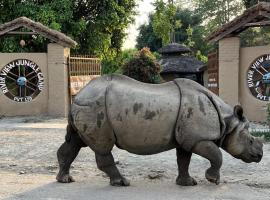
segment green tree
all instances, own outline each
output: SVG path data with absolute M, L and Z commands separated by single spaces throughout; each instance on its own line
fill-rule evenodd
M 201 15 L 205 24 L 206 30 L 208 34 L 215 30 L 224 24 L 229 22 L 231 20 L 236 16 L 242 13 L 243 9 L 243 5 L 242 1 L 238 0 L 215 0 L 217 1 L 209 0 L 192 0 L 194 1 L 195 9 L 196 7 L 195 12 Z
M 137 51 L 137 49 L 125 49 L 127 50 L 123 50 L 117 54 L 118 55 L 113 57 L 111 56 L 107 56 L 102 59 L 102 64 L 101 62 L 102 68 L 102 74 L 120 73 L 121 75 L 122 71 L 122 70 L 121 66 L 124 65 L 122 64 L 130 60 L 134 55 Z
M 184 9 L 178 6 L 177 7 L 176 12 L 174 18 L 175 21 L 181 22 L 181 26 L 174 29 L 175 33 L 175 42 L 185 44 L 191 48 L 196 56 L 198 50 L 202 54 L 206 54 L 209 50 L 210 46 L 204 41 L 204 36 L 206 36 L 206 32 L 204 26 L 202 26 L 202 19 L 200 15 L 189 9 Z M 139 50 L 144 47 L 149 47 L 152 51 L 156 51 L 162 47 L 162 42 L 158 35 L 154 32 L 153 27 L 153 18 L 150 14 L 148 23 L 143 25 L 139 29 L 139 34 L 137 38 L 137 42 L 136 46 Z M 193 43 L 192 47 L 188 44 L 188 40 Z
M 51 28 L 61 31 L 71 37 L 78 42 L 78 47 L 72 51 L 76 53 L 87 54 L 94 54 L 102 57 L 107 56 L 114 56 L 119 53 L 125 36 L 125 30 L 132 21 L 135 14 L 136 0 L 61 0 L 56 1 L 46 0 L 0 0 L 0 24 L 14 19 L 21 16 L 25 16 L 42 23 Z M 0 51 L 3 52 L 22 51 L 19 45 L 19 39 L 25 39 L 27 44 L 23 51 L 46 51 L 46 40 L 41 37 L 34 38 L 27 36 L 22 37 L 6 38 L 1 38 L 0 43 Z
M 268 27 L 256 27 L 254 28 L 250 28 L 240 34 L 241 40 L 241 45 L 244 46 L 259 46 L 266 45 L 270 44 L 270 28 Z M 257 4 L 258 2 L 258 0 L 242 0 L 243 2 L 243 3 L 247 9 Z M 264 1 L 259 1 L 262 2 L 270 2 L 270 0 L 262 0 Z
M 156 0 L 154 4 L 155 8 L 155 12 L 153 15 L 153 22 L 152 24 L 155 35 L 159 35 L 157 36 L 162 39 L 162 44 L 164 45 L 168 44 L 171 40 L 172 39 L 172 35 L 170 34 L 174 33 L 175 29 L 181 26 L 180 22 L 175 20 L 176 8 L 174 4 L 170 2 L 166 3 L 162 0 Z
M 136 39 L 136 48 L 139 49 L 146 47 L 150 48 L 151 51 L 156 51 L 160 48 L 162 47 L 162 39 L 155 35 L 153 28 L 153 15 L 149 15 L 149 22 L 140 26 L 138 30 L 139 30 L 139 34 Z

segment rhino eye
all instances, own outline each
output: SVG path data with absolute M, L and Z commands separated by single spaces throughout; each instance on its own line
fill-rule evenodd
M 249 142 L 251 146 L 253 143 L 253 139 L 250 139 L 250 142 Z

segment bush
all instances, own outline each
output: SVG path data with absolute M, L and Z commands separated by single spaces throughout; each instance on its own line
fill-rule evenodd
M 137 49 L 128 49 L 120 52 L 116 55 L 110 55 L 106 57 L 103 58 L 101 63 L 102 67 L 102 74 L 110 74 L 115 73 L 122 74 L 122 70 L 121 65 L 122 67 L 123 63 L 128 62 L 134 55 L 137 51 Z
M 133 57 L 127 60 L 124 64 L 122 68 L 122 73 L 125 75 L 142 82 L 149 83 L 157 84 L 162 82 L 162 79 L 159 73 L 160 73 L 161 67 L 157 61 L 156 58 L 151 52 L 149 48 L 143 48 L 143 49 L 136 53 L 135 53 Z
M 101 73 L 102 75 L 107 74 L 111 74 L 116 72 L 119 68 L 119 67 L 121 64 L 120 60 L 117 58 L 103 58 L 101 62 L 101 70 L 102 68 Z

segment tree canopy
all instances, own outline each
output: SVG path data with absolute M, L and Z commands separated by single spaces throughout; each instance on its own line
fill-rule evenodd
M 162 47 L 162 39 L 155 35 L 153 28 L 153 17 L 151 14 L 149 17 L 149 22 L 150 23 L 141 25 L 138 30 L 139 30 L 139 34 L 137 38 L 136 39 L 136 48 L 139 49 L 146 47 L 150 48 L 151 51 L 156 51 L 160 48 Z
M 178 23 L 178 26 L 175 26 L 171 31 L 173 31 L 174 35 L 172 39 L 176 42 L 187 45 L 189 47 L 193 50 L 195 55 L 199 50 L 202 54 L 206 53 L 209 47 L 205 41 L 203 40 L 203 36 L 205 36 L 205 27 L 201 25 L 202 23 L 202 17 L 195 12 L 189 9 L 178 6 L 175 11 L 173 21 Z M 144 47 L 149 47 L 152 51 L 156 51 L 162 47 L 162 42 L 163 38 L 160 36 L 159 31 L 153 29 L 154 19 L 153 14 L 150 14 L 148 23 L 144 24 L 139 27 L 139 34 L 137 38 L 137 42 L 136 46 L 139 50 Z M 164 35 L 170 36 L 170 31 L 164 28 Z M 163 44 L 166 43 L 169 38 L 166 38 L 166 42 L 163 42 Z
M 148 23 L 142 25 L 139 29 L 139 35 L 137 38 L 137 48 L 141 48 L 145 46 L 149 47 L 153 51 L 155 51 L 168 42 L 169 40 L 184 44 L 190 47 L 196 55 L 205 55 L 210 51 L 216 47 L 216 45 L 210 45 L 205 42 L 204 38 L 208 36 L 212 32 L 231 20 L 237 16 L 242 14 L 244 10 L 249 8 L 257 4 L 257 0 L 192 0 L 193 1 L 182 0 L 168 1 L 156 0 L 154 12 L 150 14 Z M 259 27 L 255 28 L 250 28 L 240 34 L 242 46 L 246 46 L 265 45 L 270 44 L 270 27 Z M 170 33 L 174 33 L 174 38 L 170 37 Z M 270 0 L 264 0 L 264 2 L 270 2 Z
M 132 21 L 135 14 L 136 0 L 62 0 L 55 1 L 49 0 L 0 0 L 0 24 L 10 21 L 21 16 L 25 16 L 35 21 L 37 21 L 49 27 L 62 32 L 73 38 L 78 44 L 77 48 L 73 50 L 75 53 L 100 55 L 116 53 L 120 51 L 125 35 L 125 30 Z M 0 52 L 25 51 L 46 51 L 46 42 L 44 38 L 40 37 L 35 38 L 27 36 L 22 37 L 17 37 L 1 38 L 0 45 Z M 23 50 L 19 45 L 21 39 L 25 39 L 27 44 Z
M 203 20 L 206 25 L 206 29 L 208 34 L 224 24 L 228 22 L 234 18 L 236 16 L 242 13 L 243 9 L 243 5 L 242 1 L 238 0 L 214 0 L 216 1 L 210 0 L 193 0 L 195 7 L 195 12 L 202 16 Z

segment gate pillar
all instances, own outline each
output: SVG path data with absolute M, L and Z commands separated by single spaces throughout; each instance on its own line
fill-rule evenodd
M 219 94 L 222 99 L 229 104 L 233 106 L 239 103 L 239 68 L 240 46 L 240 38 L 238 37 L 232 37 L 228 38 L 225 38 L 219 41 Z
M 49 89 L 48 110 L 48 114 L 53 116 L 66 117 L 67 117 L 70 103 L 68 87 L 68 58 L 70 54 L 70 49 L 55 43 L 51 43 L 49 44 L 48 45 L 48 81 Z

